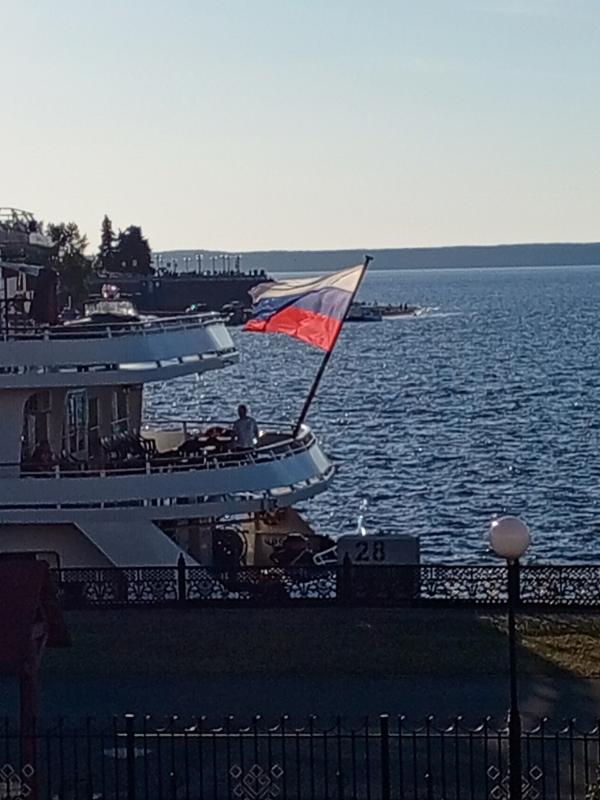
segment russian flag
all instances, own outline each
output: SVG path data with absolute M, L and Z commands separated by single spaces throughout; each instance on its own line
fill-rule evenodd
M 261 284 L 249 290 L 253 303 L 253 315 L 243 328 L 248 331 L 282 333 L 329 351 L 333 346 L 355 292 L 360 282 L 365 265 L 361 264 L 326 276 L 286 280 Z

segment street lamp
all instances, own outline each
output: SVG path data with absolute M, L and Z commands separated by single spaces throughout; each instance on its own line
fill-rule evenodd
M 531 540 L 528 526 L 517 517 L 505 516 L 492 521 L 489 536 L 490 544 L 495 554 L 507 560 L 507 593 L 510 688 L 510 702 L 508 722 L 509 744 L 509 780 L 510 800 L 522 800 L 521 720 L 518 701 L 517 664 L 515 626 L 515 610 L 519 597 L 519 559 L 526 552 Z

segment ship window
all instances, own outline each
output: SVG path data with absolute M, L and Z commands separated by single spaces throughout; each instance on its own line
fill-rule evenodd
M 23 453 L 23 457 L 27 458 L 32 454 L 37 444 L 48 439 L 48 421 L 50 409 L 50 396 L 49 392 L 45 391 L 34 394 L 27 400 L 24 410 L 24 419 L 22 437 Z
M 26 413 L 48 413 L 50 409 L 50 394 L 47 390 L 42 392 L 39 392 L 33 395 L 27 400 L 26 407 Z
M 67 406 L 65 440 L 65 449 L 72 455 L 87 455 L 88 433 L 88 410 L 87 395 L 86 390 L 70 392 L 67 396 Z
M 127 432 L 128 428 L 129 411 L 128 392 L 126 388 L 122 387 L 114 390 L 113 395 L 112 420 L 112 433 L 120 433 Z
M 92 456 L 98 456 L 100 449 L 99 416 L 98 398 L 88 398 L 88 438 L 89 454 Z

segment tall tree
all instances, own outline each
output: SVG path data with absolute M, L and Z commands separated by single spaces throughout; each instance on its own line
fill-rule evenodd
M 51 266 L 55 268 L 59 274 L 61 288 L 60 293 L 62 302 L 65 303 L 70 295 L 74 303 L 81 302 L 87 295 L 87 283 L 92 271 L 90 260 L 86 257 L 84 252 L 88 244 L 87 237 L 79 231 L 77 224 L 73 222 L 65 223 L 48 223 L 46 230 L 47 235 L 57 247 L 56 253 L 51 260 Z
M 141 227 L 132 225 L 125 230 L 119 233 L 114 254 L 114 269 L 123 272 L 141 274 L 151 274 L 153 270 L 151 266 L 151 250 L 148 241 L 143 236 Z
M 102 270 L 109 272 L 113 269 L 114 263 L 114 250 L 115 236 L 113 232 L 112 223 L 109 217 L 105 215 L 102 221 L 101 228 L 101 238 L 99 254 L 99 265 Z

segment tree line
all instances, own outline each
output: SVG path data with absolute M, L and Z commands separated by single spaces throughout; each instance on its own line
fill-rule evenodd
M 92 257 L 85 255 L 89 244 L 86 234 L 82 234 L 76 222 L 49 223 L 46 227 L 46 233 L 54 245 L 54 250 L 49 263 L 60 274 L 61 292 L 65 297 L 70 296 L 75 303 L 82 301 L 88 295 L 88 285 L 91 278 L 96 272 L 129 273 L 148 275 L 154 271 L 151 265 L 152 253 L 148 241 L 144 236 L 140 226 L 133 225 L 115 234 L 110 218 L 105 214 L 101 226 L 101 240 L 98 252 Z

